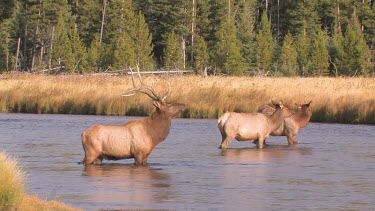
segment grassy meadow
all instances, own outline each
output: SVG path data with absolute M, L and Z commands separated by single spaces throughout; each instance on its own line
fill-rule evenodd
M 278 77 L 230 77 L 218 76 L 205 78 L 198 76 L 173 76 L 169 77 L 151 76 L 142 76 L 145 84 L 154 84 L 155 90 L 159 93 L 164 93 L 170 86 L 170 93 L 167 98 L 168 102 L 186 103 L 187 107 L 180 116 L 184 118 L 216 118 L 226 111 L 249 112 L 256 112 L 261 105 L 268 103 L 272 100 L 283 100 L 286 105 L 292 109 L 296 108 L 295 103 L 307 103 L 312 99 L 313 113 L 312 122 L 322 122 L 375 124 L 375 78 L 331 78 L 327 77 L 309 78 L 296 77 L 292 78 Z M 138 94 L 126 98 L 120 95 L 132 87 L 131 76 L 85 75 L 61 75 L 55 76 L 20 74 L 4 74 L 0 80 L 0 112 L 71 114 L 120 115 L 147 115 L 154 110 L 151 101 L 146 95 Z
M 25 188 L 24 179 L 25 175 L 14 158 L 10 157 L 4 152 L 0 152 L 0 211 L 9 211 L 13 210 L 32 211 L 48 210 L 61 211 L 73 211 L 79 209 L 75 209 L 56 201 L 45 201 L 38 198 L 34 196 L 27 195 L 25 192 Z

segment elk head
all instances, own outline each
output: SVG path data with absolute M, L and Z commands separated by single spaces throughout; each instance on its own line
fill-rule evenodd
M 170 103 L 166 102 L 166 99 L 170 91 L 170 87 L 168 87 L 168 90 L 162 95 L 164 96 L 159 96 L 155 91 L 152 85 L 148 85 L 144 84 L 143 80 L 142 80 L 138 65 L 137 66 L 137 74 L 141 85 L 137 87 L 134 78 L 134 74 L 131 68 L 130 68 L 133 86 L 133 88 L 124 93 L 122 96 L 131 96 L 139 92 L 145 94 L 153 100 L 153 104 L 156 108 L 156 113 L 159 114 L 164 114 L 171 118 L 175 117 L 185 108 L 185 104 L 175 103 Z

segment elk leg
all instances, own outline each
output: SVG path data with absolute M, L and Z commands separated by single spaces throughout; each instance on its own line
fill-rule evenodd
M 85 164 L 86 162 L 86 156 L 85 156 L 82 161 L 78 162 L 78 164 Z
M 223 149 L 227 148 L 232 141 L 233 141 L 234 137 L 228 136 L 227 136 L 222 142 L 219 148 L 222 149 Z
M 144 158 L 142 155 L 143 154 L 136 154 L 134 157 L 135 161 L 135 165 L 139 166 L 140 165 L 145 165 L 143 164 Z M 146 159 L 147 161 L 147 158 Z
M 289 146 L 290 145 L 294 145 L 292 144 L 298 143 L 298 141 L 296 135 L 292 134 L 288 134 L 287 138 Z
M 93 155 L 87 156 L 86 154 L 86 159 L 85 164 L 87 165 L 94 164 L 98 164 L 96 163 L 98 159 L 98 157 L 96 156 L 91 156 Z
M 143 159 L 142 164 L 143 165 L 147 165 L 147 163 L 148 157 L 147 157 Z
M 265 138 L 260 137 L 259 136 L 258 141 L 257 147 L 260 149 L 262 149 L 264 145 L 265 139 Z
M 98 165 L 100 165 L 102 163 L 103 157 L 104 156 L 100 156 L 96 158 L 93 162 L 93 164 Z

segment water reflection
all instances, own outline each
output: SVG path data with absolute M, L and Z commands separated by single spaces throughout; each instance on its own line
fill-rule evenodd
M 306 155 L 310 155 L 312 152 L 310 148 L 304 147 L 300 145 L 290 145 L 292 146 L 284 145 L 270 145 L 260 150 L 256 148 L 233 148 L 223 149 L 219 155 L 224 156 L 224 160 L 229 162 L 240 163 L 246 162 L 251 163 L 249 162 L 263 163 L 272 161 L 276 160 L 280 161 L 289 159 L 290 158 L 294 158 L 297 156 Z
M 90 199 L 95 202 L 103 202 L 113 204 L 120 202 L 126 204 L 130 207 L 134 204 L 151 203 L 149 202 L 160 203 L 171 198 L 170 182 L 170 175 L 161 169 L 150 167 L 152 166 L 135 166 L 132 164 L 121 164 L 107 163 L 100 165 L 91 165 L 85 166 L 82 175 L 89 177 L 88 181 L 91 186 L 96 188 L 94 190 L 97 194 L 90 194 L 94 198 Z

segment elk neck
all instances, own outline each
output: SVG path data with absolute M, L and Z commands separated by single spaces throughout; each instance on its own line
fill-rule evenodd
M 266 116 L 268 119 L 268 123 L 270 127 L 271 131 L 274 131 L 279 128 L 281 124 L 282 124 L 284 120 L 283 115 L 283 109 L 279 108 L 277 108 L 274 113 L 270 116 Z
M 304 128 L 308 123 L 310 120 L 311 115 L 312 115 L 311 111 L 307 108 L 302 108 L 301 110 L 294 115 L 294 119 L 297 124 L 298 124 L 300 128 Z
M 156 145 L 157 144 L 161 142 L 166 138 L 169 133 L 171 125 L 172 118 L 164 112 L 157 108 L 155 112 L 151 115 L 150 120 L 150 132 L 152 137 L 153 143 L 154 141 Z

